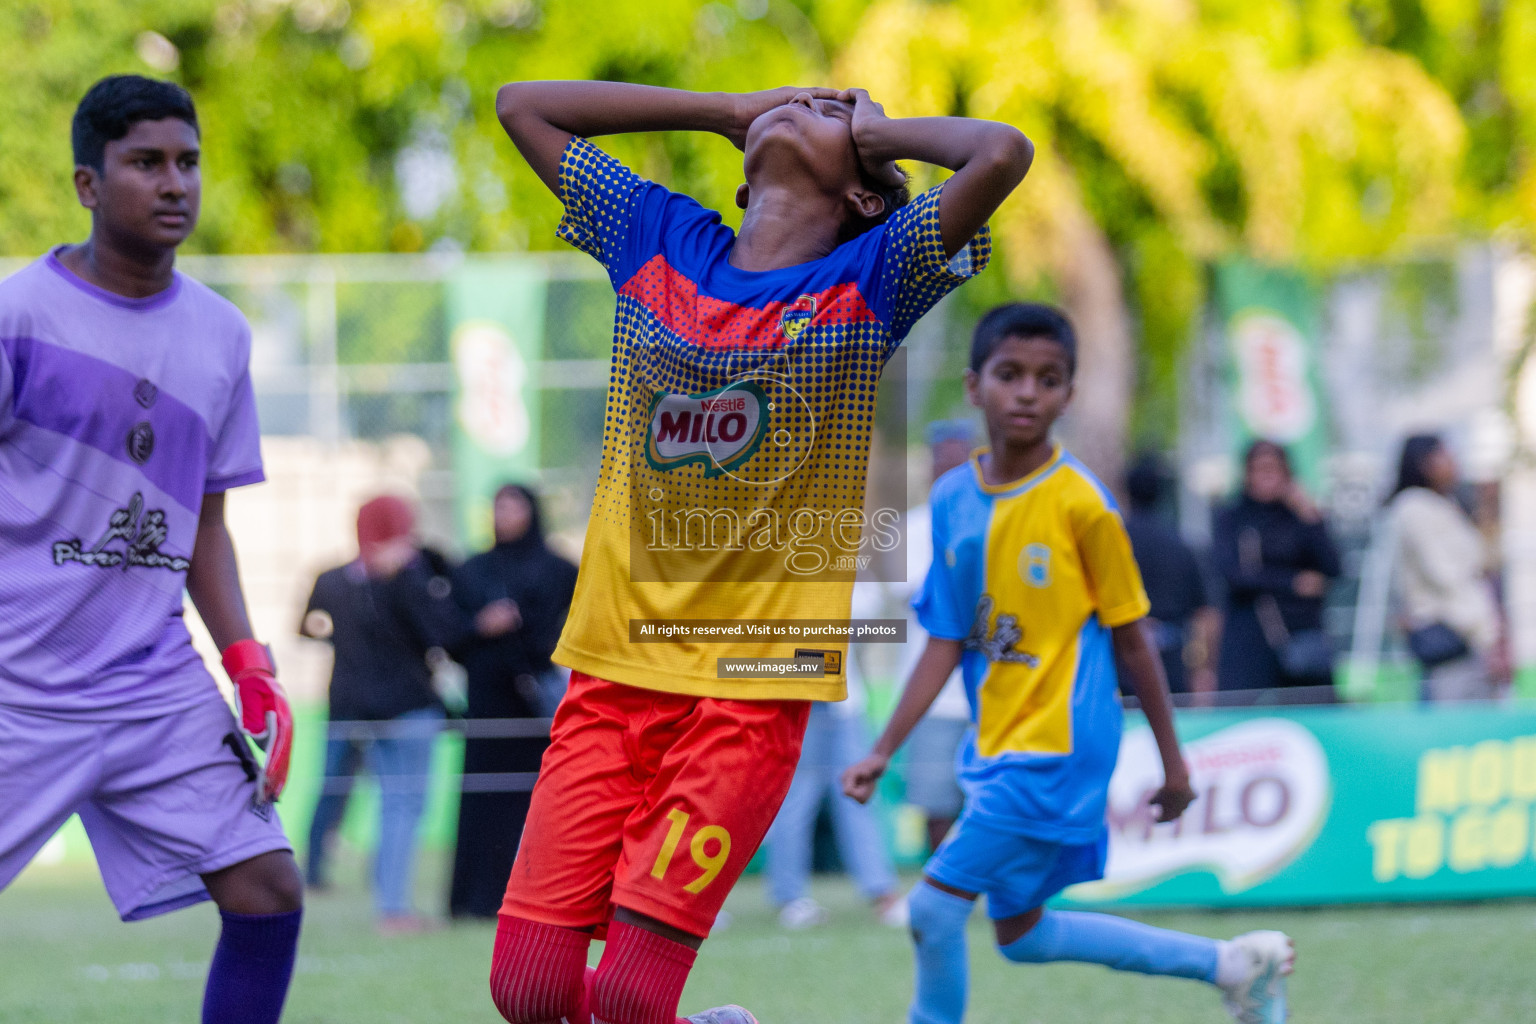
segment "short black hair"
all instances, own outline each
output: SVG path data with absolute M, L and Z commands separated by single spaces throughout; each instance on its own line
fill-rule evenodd
M 1437 434 L 1416 434 L 1405 439 L 1400 456 L 1396 485 L 1392 493 L 1396 494 L 1413 487 L 1432 489 L 1425 466 L 1430 456 L 1443 447 L 1443 439 Z
M 1285 446 L 1273 440 L 1261 437 L 1251 441 L 1244 453 L 1243 464 L 1245 470 L 1251 467 L 1254 461 L 1262 455 L 1267 454 L 1271 455 L 1278 459 L 1287 477 L 1295 476 L 1289 452 Z
M 104 78 L 94 84 L 79 103 L 72 120 L 72 144 L 75 164 L 104 171 L 104 151 L 106 143 L 121 139 L 140 121 L 180 118 L 200 134 L 194 103 L 188 92 L 179 85 L 136 75 L 117 75 Z
M 842 229 L 839 244 L 857 237 L 886 222 L 896 210 L 907 205 L 911 201 L 910 176 L 902 169 L 903 181 L 898 185 L 889 185 L 877 180 L 860 166 L 859 170 L 860 186 L 879 195 L 883 201 L 883 210 L 878 214 L 870 218 L 853 217 L 846 221 Z
M 1147 451 L 1139 455 L 1126 472 L 1126 491 L 1132 508 L 1142 511 L 1152 510 L 1159 504 L 1170 481 L 1170 475 L 1164 459 L 1155 452 Z
M 1048 338 L 1064 348 L 1067 359 L 1069 377 L 1074 376 L 1077 366 L 1077 344 L 1074 330 L 1069 320 L 1060 310 L 1048 305 L 1036 303 L 1009 303 L 992 309 L 982 317 L 974 330 L 970 355 L 970 369 L 977 374 L 1002 342 L 1010 338 Z

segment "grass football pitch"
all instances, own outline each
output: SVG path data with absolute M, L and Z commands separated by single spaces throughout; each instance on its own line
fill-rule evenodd
M 1291 985 L 1292 1019 L 1303 1024 L 1494 1024 L 1536 1020 L 1536 903 L 1523 902 L 1232 913 L 1152 913 L 1137 915 L 1154 924 L 1222 937 L 1259 927 L 1283 928 L 1295 937 L 1301 962 Z M 217 913 L 207 904 L 134 925 L 119 924 L 93 872 L 77 865 L 32 868 L 0 896 L 0 1020 L 9 1024 L 165 1024 L 196 1021 L 205 968 L 217 933 Z M 793 934 L 779 929 L 757 878 L 747 878 L 730 899 L 731 924 L 707 943 L 683 998 L 683 1013 L 726 1002 L 746 1004 L 767 1024 L 900 1024 L 904 1019 L 913 970 L 906 935 L 875 924 L 846 881 L 818 879 L 814 893 L 833 911 L 830 925 Z M 374 933 L 359 863 L 341 865 L 339 890 L 310 899 L 298 965 L 284 1020 L 289 1024 L 498 1024 L 485 983 L 493 933 L 491 925 L 456 925 L 418 936 L 382 938 Z M 968 1024 L 1134 1024 L 1215 1024 L 1227 1020 L 1214 990 L 1196 983 L 1143 977 L 1079 965 L 1016 966 L 996 956 L 980 913 L 971 928 L 972 993 Z M 421 906 L 442 889 L 440 866 L 432 860 L 423 872 Z

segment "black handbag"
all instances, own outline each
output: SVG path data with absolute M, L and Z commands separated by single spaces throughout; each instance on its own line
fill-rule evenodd
M 1335 651 L 1332 640 L 1323 629 L 1306 629 L 1291 631 L 1285 626 L 1277 603 L 1271 595 L 1264 594 L 1255 603 L 1255 610 L 1267 642 L 1275 653 L 1284 675 L 1291 679 L 1328 678 L 1332 675 Z
M 1331 638 L 1322 629 L 1308 629 L 1291 633 L 1289 639 L 1277 653 L 1283 670 L 1289 678 L 1326 678 L 1332 675 L 1334 650 Z
M 1466 656 L 1470 653 L 1470 649 L 1461 635 L 1444 623 L 1435 623 L 1430 625 L 1409 631 L 1407 639 L 1412 656 L 1426 669 L 1431 669 Z

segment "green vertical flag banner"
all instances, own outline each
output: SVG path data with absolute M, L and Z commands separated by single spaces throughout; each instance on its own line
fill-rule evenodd
M 1314 495 L 1321 492 L 1327 441 L 1325 400 L 1319 365 L 1319 301 L 1311 282 L 1299 272 L 1239 260 L 1224 262 L 1216 268 L 1216 297 L 1227 343 L 1227 375 L 1234 428 L 1231 435 L 1238 454 L 1254 439 L 1263 437 L 1283 444 L 1290 453 L 1295 473 Z
M 467 550 L 483 549 L 492 542 L 491 496 L 504 482 L 531 479 L 538 466 L 538 383 L 534 378 L 542 346 L 545 305 L 545 274 L 537 261 L 515 259 L 468 260 L 448 278 L 446 307 L 455 383 L 453 401 L 453 460 L 458 538 Z

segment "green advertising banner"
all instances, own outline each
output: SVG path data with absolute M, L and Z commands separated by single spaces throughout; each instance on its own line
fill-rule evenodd
M 460 542 L 470 551 L 487 548 L 492 540 L 490 500 L 496 489 L 506 482 L 531 478 L 537 466 L 537 383 L 532 377 L 542 346 L 545 303 L 545 274 L 537 261 L 515 259 L 468 260 L 448 278 L 446 305 L 452 361 L 455 369 L 453 461 L 457 528 Z
M 1297 475 L 1315 495 L 1323 483 L 1322 463 L 1327 444 L 1324 395 L 1318 366 L 1319 312 L 1317 295 L 1308 279 L 1297 272 L 1234 259 L 1216 267 L 1215 294 L 1227 341 L 1227 377 L 1234 422 L 1232 436 L 1236 452 L 1241 452 L 1252 439 L 1264 438 L 1281 443 L 1289 450 Z
M 1161 783 L 1161 768 L 1149 730 L 1139 722 L 1126 730 L 1109 798 L 1110 850 L 1105 879 L 1067 890 L 1070 902 L 1216 906 L 1307 905 L 1350 902 L 1458 899 L 1536 895 L 1536 704 L 1484 708 L 1338 707 L 1286 710 L 1181 712 L 1178 721 L 1198 798 L 1178 823 L 1154 824 L 1146 799 Z

